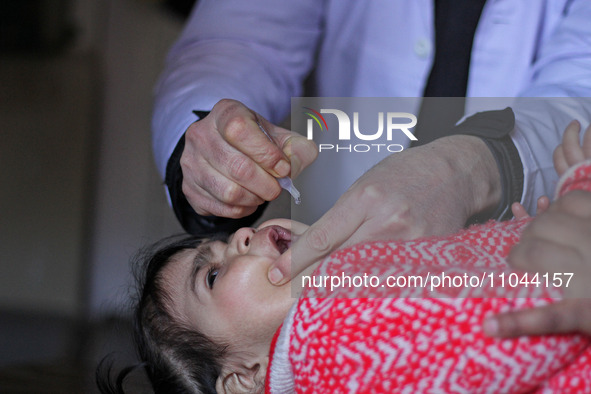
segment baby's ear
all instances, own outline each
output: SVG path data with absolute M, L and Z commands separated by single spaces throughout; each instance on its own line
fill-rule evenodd
M 233 393 L 261 393 L 264 391 L 264 387 L 267 365 L 268 361 L 258 362 L 249 365 L 244 364 L 229 366 L 224 366 L 221 373 L 216 382 L 216 391 L 219 393 L 224 393 L 228 394 Z

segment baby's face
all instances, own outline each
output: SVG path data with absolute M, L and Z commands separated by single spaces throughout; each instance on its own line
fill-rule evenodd
M 197 250 L 185 251 L 175 258 L 163 271 L 164 280 L 171 284 L 170 291 L 174 310 L 180 319 L 212 339 L 234 344 L 243 349 L 251 347 L 268 349 L 270 340 L 295 300 L 292 296 L 290 283 L 280 286 L 274 286 L 267 280 L 267 273 L 270 265 L 287 250 L 295 238 L 304 231 L 306 226 L 286 219 L 275 219 L 264 223 L 257 228 L 242 228 L 229 238 L 228 243 L 216 241 L 200 246 Z

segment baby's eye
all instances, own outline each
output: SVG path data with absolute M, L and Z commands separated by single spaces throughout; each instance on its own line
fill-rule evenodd
M 218 269 L 215 267 L 211 267 L 213 268 L 210 268 L 207 274 L 207 283 L 210 289 L 213 289 L 214 284 L 218 274 Z

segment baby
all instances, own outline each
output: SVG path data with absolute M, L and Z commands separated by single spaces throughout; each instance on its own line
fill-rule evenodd
M 242 228 L 227 239 L 202 239 L 191 237 L 167 242 L 146 260 L 135 312 L 135 339 L 139 354 L 156 393 L 335 392 L 382 392 L 407 391 L 518 392 L 536 390 L 583 389 L 591 383 L 591 361 L 587 339 L 577 335 L 537 337 L 501 340 L 485 337 L 480 324 L 487 314 L 552 302 L 558 293 L 551 290 L 530 291 L 527 298 L 511 299 L 497 292 L 494 298 L 478 298 L 472 293 L 463 294 L 463 298 L 398 298 L 405 290 L 391 290 L 390 298 L 384 298 L 383 288 L 360 287 L 354 290 L 343 288 L 330 292 L 325 288 L 306 287 L 299 298 L 294 297 L 290 283 L 275 287 L 267 279 L 267 269 L 308 226 L 286 219 L 274 219 L 256 228 Z M 383 277 L 412 272 L 421 275 L 443 267 L 464 269 L 470 272 L 507 272 L 504 259 L 530 218 L 515 221 L 474 226 L 452 237 L 361 244 L 338 252 L 311 267 L 291 281 L 300 284 L 303 277 L 314 275 L 337 275 L 353 267 L 356 272 L 371 272 Z M 555 156 L 555 166 L 560 175 L 570 168 L 560 186 L 562 193 L 575 187 L 590 190 L 591 163 L 582 159 L 591 159 L 591 127 L 587 129 L 582 148 L 578 142 L 579 123 L 571 123 Z M 117 378 L 117 387 L 100 384 L 102 392 L 123 392 L 122 382 L 128 369 Z M 516 206 L 514 212 L 523 217 L 523 207 Z

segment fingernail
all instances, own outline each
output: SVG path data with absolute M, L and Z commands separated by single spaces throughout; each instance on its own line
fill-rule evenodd
M 488 318 L 484 321 L 483 326 L 483 330 L 486 335 L 491 336 L 497 336 L 499 331 L 499 325 L 498 321 L 494 318 Z
M 274 168 L 274 171 L 281 177 L 287 176 L 289 174 L 290 170 L 290 164 L 285 160 L 283 159 L 278 162 Z
M 279 269 L 275 267 L 269 272 L 268 276 L 271 283 L 276 284 L 280 282 L 283 278 L 283 274 Z

